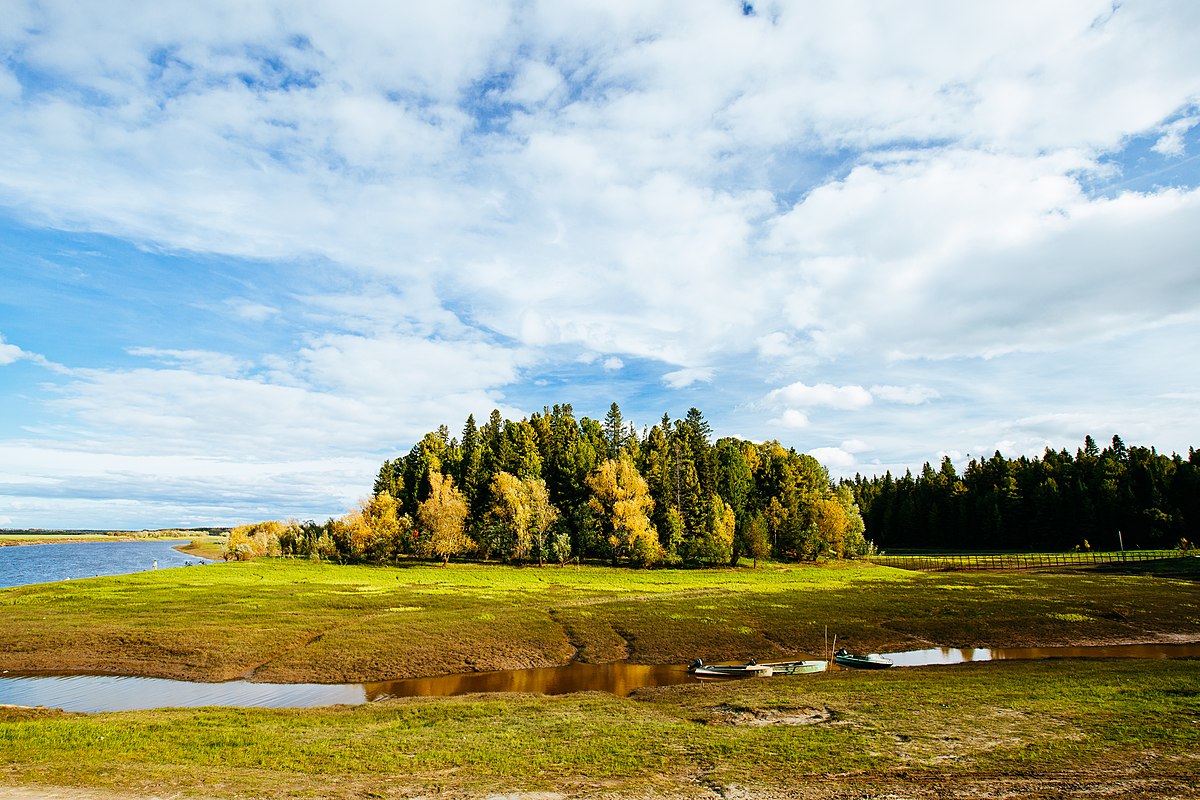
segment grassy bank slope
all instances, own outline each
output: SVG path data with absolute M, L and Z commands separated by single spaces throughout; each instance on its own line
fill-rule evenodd
M 1184 578 L 1092 573 L 1042 574 L 917 573 L 853 563 L 729 570 L 639 571 L 603 568 L 516 568 L 486 565 L 383 567 L 347 567 L 288 561 L 259 561 L 0 590 L 0 668 L 12 671 L 69 671 L 217 680 L 246 676 L 265 681 L 342 682 L 562 664 L 574 657 L 598 663 L 626 658 L 643 663 L 683 663 L 697 656 L 710 660 L 755 656 L 761 660 L 823 649 L 825 627 L 848 647 L 875 650 L 944 646 L 1012 646 L 1200 638 L 1200 596 L 1196 582 Z
M 871 673 L 842 672 L 756 681 L 671 687 L 641 691 L 628 698 L 591 694 L 546 697 L 521 695 L 390 701 L 366 706 L 300 710 L 174 710 L 88 715 L 0 708 L 0 784 L 87 786 L 135 796 L 254 797 L 463 797 L 552 790 L 573 796 L 702 797 L 753 796 L 1060 797 L 1097 791 L 1107 797 L 1139 796 L 1152 790 L 1173 797 L 1200 797 L 1200 684 L 1197 663 L 1119 661 L 998 662 Z

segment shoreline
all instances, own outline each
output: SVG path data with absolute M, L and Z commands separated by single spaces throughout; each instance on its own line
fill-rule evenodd
M 0 720 L 14 745 L 0 760 L 11 795 L 0 799 L 125 800 L 188 796 L 216 798 L 360 797 L 537 800 L 713 800 L 754 797 L 763 800 L 827 800 L 834 797 L 974 798 L 1004 796 L 1050 797 L 1139 796 L 1197 798 L 1194 710 L 1178 698 L 1195 687 L 1193 663 L 1124 660 L 1013 662 L 1002 668 L 976 663 L 945 670 L 849 671 L 794 678 L 701 683 L 642 690 L 624 698 L 585 693 L 549 697 L 533 693 L 445 698 L 404 698 L 357 705 L 299 709 L 169 708 L 95 715 L 40 709 L 0 710 Z
M 208 686 L 245 683 L 266 686 L 292 686 L 315 685 L 333 687 L 346 687 L 428 680 L 438 680 L 567 668 L 576 663 L 599 667 L 618 665 L 685 668 L 686 664 L 671 662 L 645 664 L 626 660 L 592 664 L 574 659 L 562 664 L 538 667 L 515 667 L 467 672 L 452 672 L 396 678 L 370 678 L 362 680 L 344 681 L 301 680 L 289 681 L 256 680 L 254 675 L 208 680 L 199 678 L 146 673 L 94 670 L 89 671 L 53 669 L 0 670 L 0 678 L 104 678 L 165 681 Z M 1188 634 L 1167 633 L 1157 639 L 1094 641 L 1084 641 L 1038 647 L 1018 646 L 975 646 L 953 647 L 934 645 L 926 649 L 1006 651 L 1043 650 L 1048 654 L 1037 656 L 1000 656 L 957 661 L 896 664 L 891 670 L 904 670 L 943 666 L 956 666 L 963 663 L 992 664 L 1016 661 L 1045 661 L 1060 660 L 1085 661 L 1106 659 L 1151 661 L 1200 659 L 1200 654 L 1169 655 L 1057 654 L 1049 651 L 1062 650 L 1132 648 L 1200 648 L 1200 639 Z M 900 658 L 923 650 L 884 651 L 879 654 L 889 658 Z M 783 655 L 784 660 L 818 658 L 812 653 L 793 653 Z M 484 690 L 473 694 L 505 694 L 510 690 Z M 414 695 L 424 697 L 454 696 L 441 694 Z
M 1145 576 L 910 573 L 866 564 L 704 572 L 637 571 L 599 567 L 579 571 L 475 565 L 382 567 L 317 564 L 305 561 L 268 560 L 209 564 L 209 569 L 143 571 L 127 577 L 4 589 L 6 626 L 0 633 L 0 668 L 15 674 L 108 675 L 215 683 L 240 679 L 262 684 L 367 683 L 563 666 L 575 661 L 591 664 L 685 665 L 697 657 L 710 663 L 781 660 L 824 652 L 835 634 L 838 643 L 855 652 L 911 652 L 929 649 L 1020 649 L 1070 646 L 1163 645 L 1200 642 L 1200 622 L 1187 608 L 1196 607 L 1195 582 Z

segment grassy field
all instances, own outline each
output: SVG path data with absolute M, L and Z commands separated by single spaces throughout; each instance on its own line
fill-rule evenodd
M 200 709 L 89 715 L 0 708 L 0 784 L 15 786 L 88 786 L 112 796 L 281 797 L 481 797 L 546 791 L 574 797 L 697 797 L 776 796 L 803 797 L 1061 797 L 1101 790 L 1106 797 L 1140 796 L 1153 790 L 1169 797 L 1200 797 L 1200 683 L 1195 662 L 1119 661 L 992 662 L 872 673 L 849 672 L 642 690 L 625 699 L 596 693 L 554 697 L 511 695 L 387 701 L 366 706 L 300 710 Z
M 47 710 L 0 709 L 0 800 L 55 786 L 89 787 L 98 800 L 175 795 L 201 797 L 477 797 L 534 792 L 593 797 L 734 797 L 744 790 L 759 796 L 818 797 L 1058 797 L 1102 791 L 1108 796 L 1200 797 L 1200 664 L 1193 660 L 999 662 L 647 689 L 625 698 L 593 693 L 552 697 L 508 695 L 386 701 L 365 706 L 296 710 L 207 709 L 79 715 Z M 1178 559 L 1162 575 L 1154 565 L 1062 573 L 919 573 L 854 563 L 704 571 L 591 568 L 515 568 L 493 565 L 350 567 L 281 560 L 224 564 L 0 590 L 0 671 L 60 670 L 216 680 L 245 676 L 268 681 L 354 681 L 627 658 L 648 664 L 821 653 L 826 627 L 851 649 L 886 650 L 944 646 L 1013 646 L 1200 639 L 1200 559 Z
M 917 573 L 855 563 L 758 569 L 641 571 L 604 568 L 514 568 L 496 565 L 416 566 L 401 568 L 334 566 L 303 561 L 267 560 L 12 588 L 0 593 L 0 668 L 15 672 L 64 671 L 220 680 L 242 677 L 279 682 L 346 682 L 564 664 L 573 658 L 596 663 L 625 659 L 643 663 L 685 663 L 691 659 L 760 658 L 823 652 L 826 629 L 850 649 L 901 650 L 935 646 L 1020 646 L 1135 641 L 1200 640 L 1200 595 L 1195 580 L 1116 574 Z

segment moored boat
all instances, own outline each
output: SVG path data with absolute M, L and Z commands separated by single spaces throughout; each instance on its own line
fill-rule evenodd
M 823 660 L 798 660 L 782 662 L 769 662 L 763 665 L 771 667 L 774 675 L 787 675 L 808 674 L 826 671 L 828 664 Z
M 770 665 L 758 664 L 752 661 L 744 665 L 706 665 L 698 657 L 688 667 L 688 673 L 698 678 L 737 678 L 770 677 L 773 673 L 773 669 Z
M 861 669 L 884 669 L 894 666 L 892 661 L 878 654 L 869 654 L 863 655 L 850 653 L 843 648 L 834 653 L 834 662 L 840 666 Z

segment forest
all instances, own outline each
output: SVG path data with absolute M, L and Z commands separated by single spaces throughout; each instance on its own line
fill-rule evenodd
M 1187 547 L 1200 524 L 1200 453 L 1190 447 L 1187 459 L 1177 454 L 1166 456 L 1149 447 L 1127 447 L 1118 435 L 1102 451 L 1090 434 L 1075 454 L 1047 449 L 1041 458 L 1006 459 L 998 452 L 984 460 L 971 459 L 961 477 L 948 456 L 936 470 L 927 462 L 919 475 L 858 477 L 848 483 L 865 519 L 866 535 L 880 548 L 927 548 L 949 550 L 1016 550 L 1023 551 L 1106 550 Z
M 519 421 L 506 420 L 495 410 L 482 426 L 470 415 L 457 437 L 445 426 L 425 435 L 406 455 L 382 463 L 370 495 L 349 515 L 323 523 L 270 522 L 238 528 L 231 535 L 228 551 L 233 557 L 250 556 L 265 550 L 351 562 L 393 563 L 409 557 L 447 559 L 462 555 L 516 563 L 591 560 L 640 566 L 731 564 L 742 558 L 792 560 L 859 556 L 867 551 L 863 522 L 849 485 L 836 486 L 818 460 L 774 442 L 754 443 L 734 438 L 712 439 L 711 428 L 699 410 L 692 407 L 683 419 L 664 418 L 639 432 L 613 403 L 604 419 L 575 418 L 571 404 L 556 405 Z
M 729 437 L 713 440 L 711 428 L 698 408 L 638 431 L 614 402 L 603 420 L 574 416 L 571 404 L 556 405 L 515 422 L 494 411 L 481 427 L 471 415 L 457 437 L 445 426 L 426 434 L 407 454 L 382 462 L 370 494 L 348 515 L 324 522 L 262 522 L 232 531 L 226 557 L 242 558 L 269 553 L 314 557 L 346 563 L 393 563 L 414 558 L 447 560 L 461 556 L 512 563 L 591 561 L 639 566 L 732 565 L 744 558 L 792 561 L 858 557 L 887 549 L 1050 551 L 1186 546 L 1200 519 L 1200 455 L 1190 448 L 1187 460 L 1142 447 L 1127 448 L 1118 435 L 1101 451 L 1090 435 L 1076 454 L 1047 449 L 1042 457 L 971 459 L 961 477 L 948 456 L 936 470 L 927 462 L 919 474 L 833 480 L 817 459 L 772 441 L 757 443 Z

